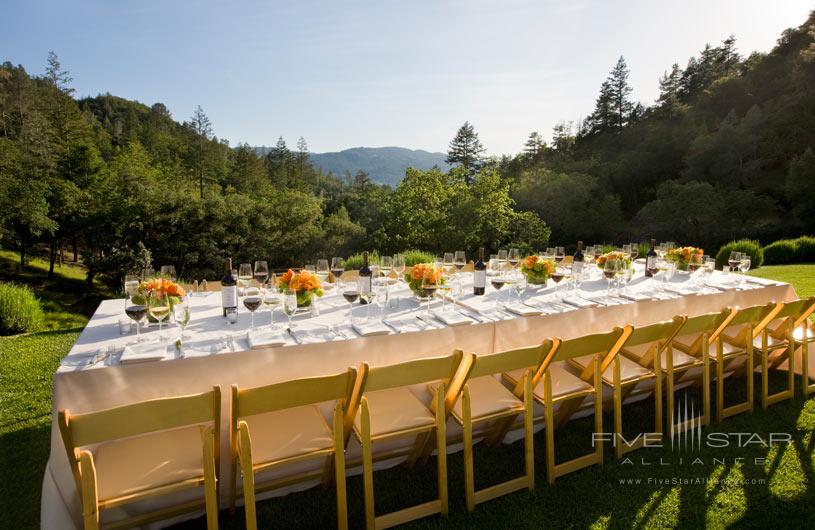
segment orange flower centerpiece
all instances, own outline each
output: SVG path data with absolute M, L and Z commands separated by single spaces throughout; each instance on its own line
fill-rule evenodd
M 622 252 L 618 251 L 612 251 L 601 255 L 596 258 L 596 262 L 599 269 L 602 271 L 605 267 L 605 263 L 609 260 L 615 260 L 619 261 L 624 264 L 624 268 L 627 269 L 632 266 L 632 260 L 630 256 Z
M 675 263 L 676 269 L 682 271 L 687 271 L 690 263 L 694 256 L 704 256 L 704 251 L 703 249 L 691 246 L 686 246 L 669 250 L 667 254 L 667 259 Z
M 165 278 L 153 278 L 153 279 L 141 281 L 136 293 L 131 298 L 132 303 L 136 305 L 147 305 L 150 298 L 155 296 L 162 297 L 167 295 L 171 314 L 174 305 L 181 302 L 186 293 L 183 287 L 177 283 Z M 148 322 L 155 322 L 157 321 L 148 314 Z
M 302 270 L 296 274 L 291 268 L 286 273 L 279 278 L 277 283 L 279 292 L 283 292 L 288 289 L 292 289 L 296 292 L 298 307 L 307 307 L 311 305 L 313 296 L 316 295 L 322 297 L 324 293 L 320 279 L 313 273 L 307 270 Z
M 526 277 L 528 283 L 538 285 L 546 284 L 550 275 L 555 271 L 555 262 L 550 259 L 544 259 L 537 255 L 529 255 L 521 263 L 521 271 Z
M 429 274 L 429 280 L 443 285 L 446 281 L 442 269 L 434 267 L 434 265 L 429 263 L 420 263 L 415 265 L 408 271 L 404 273 L 404 278 L 412 292 L 418 297 L 423 299 L 428 298 L 433 294 L 425 291 L 422 287 L 425 275 Z

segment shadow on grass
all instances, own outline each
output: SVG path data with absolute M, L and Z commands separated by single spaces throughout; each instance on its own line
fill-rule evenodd
M 449 517 L 431 517 L 405 525 L 412 528 L 554 528 L 599 526 L 616 528 L 732 526 L 749 527 L 808 524 L 815 515 L 815 479 L 812 453 L 815 423 L 815 399 L 794 398 L 763 411 L 758 404 L 754 412 L 735 416 L 705 429 L 703 433 L 726 433 L 731 444 L 727 449 L 704 446 L 696 451 L 673 449 L 668 441 L 662 448 L 646 448 L 628 454 L 630 462 L 615 460 L 610 446 L 606 446 L 603 466 L 595 466 L 561 477 L 550 487 L 545 476 L 545 443 L 542 431 L 535 436 L 536 490 L 518 492 L 478 505 L 472 515 L 465 512 L 462 453 L 448 455 L 450 511 Z M 259 527 L 336 528 L 334 489 L 314 489 L 258 503 Z M 379 514 L 426 501 L 436 496 L 435 459 L 431 459 L 425 467 L 412 469 L 397 467 L 374 473 L 376 507 Z M 523 442 L 492 448 L 479 444 L 475 449 L 475 472 L 477 489 L 515 477 L 523 472 Z M 574 420 L 557 432 L 555 445 L 558 462 L 590 452 L 593 417 Z M 653 404 L 650 400 L 623 407 L 625 431 L 640 432 L 653 428 Z M 364 527 L 364 508 L 361 476 L 348 478 L 348 506 L 350 527 Z M 768 447 L 755 443 L 737 446 L 738 433 L 756 433 L 766 441 L 770 433 L 790 433 L 792 444 Z M 745 396 L 745 381 L 726 380 L 727 401 L 737 402 Z M 233 517 L 226 511 L 221 512 L 221 528 L 244 528 L 243 510 L 239 508 Z M 180 528 L 205 528 L 202 518 L 176 526 Z M 773 388 L 781 388 L 785 381 L 783 374 L 772 374 Z M 699 405 L 699 390 L 688 391 L 689 398 Z M 603 414 L 606 430 L 613 424 L 611 414 Z M 761 379 L 755 378 L 756 390 Z
M 50 422 L 48 418 L 42 418 L 34 425 L 0 433 L 0 498 L 2 502 L 0 520 L 0 528 L 17 529 L 38 528 L 40 517 L 40 504 L 42 480 L 50 449 Z

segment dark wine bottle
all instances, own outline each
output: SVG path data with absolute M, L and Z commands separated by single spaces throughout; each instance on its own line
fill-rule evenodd
M 583 243 L 582 241 L 577 241 L 577 249 L 573 257 L 572 274 L 576 277 L 582 274 L 584 264 Z
M 360 294 L 372 293 L 372 272 L 369 266 L 369 256 L 367 251 L 363 251 L 363 264 L 359 271 L 359 289 Z M 367 304 L 366 296 L 360 296 L 360 303 L 363 305 Z
M 225 266 L 225 273 L 221 281 L 221 289 L 223 314 L 224 318 L 227 314 L 227 310 L 237 310 L 237 278 L 233 271 L 231 258 L 228 258 Z
M 486 266 L 484 263 L 484 249 L 482 246 L 479 250 L 478 259 L 474 265 L 474 274 L 473 295 L 485 295 L 486 277 Z
M 657 265 L 657 254 L 655 250 L 656 240 L 651 238 L 650 243 L 650 247 L 648 252 L 646 255 L 645 276 L 650 277 L 654 276 L 658 270 Z

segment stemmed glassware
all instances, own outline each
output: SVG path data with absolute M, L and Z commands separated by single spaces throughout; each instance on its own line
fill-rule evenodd
M 317 259 L 315 273 L 322 283 L 326 283 L 328 279 L 330 271 L 328 259 Z
M 495 303 L 494 309 L 497 311 L 499 310 L 500 291 L 506 283 L 506 279 L 504 275 L 500 274 L 495 274 L 490 280 L 492 287 L 496 290 Z
M 163 265 L 161 268 L 161 277 L 168 279 L 175 282 L 176 276 L 176 271 L 174 265 Z
M 613 281 L 617 275 L 620 268 L 619 260 L 613 259 L 608 259 L 604 265 L 603 274 L 607 281 L 607 295 L 611 297 L 611 286 Z
M 261 288 L 265 285 L 269 277 L 269 271 L 268 266 L 266 261 L 255 261 L 254 266 L 254 278 L 258 283 Z
M 450 252 L 446 252 L 443 256 L 443 273 L 447 275 L 451 275 L 455 269 L 455 264 L 454 253 Z
M 186 338 L 184 331 L 188 324 L 190 319 L 190 313 L 189 304 L 186 297 L 179 302 L 173 305 L 173 315 L 176 323 L 180 329 L 179 340 L 183 342 Z
M 523 294 L 527 288 L 528 284 L 526 276 L 519 272 L 518 271 L 514 285 L 515 290 L 519 303 L 523 303 Z
M 365 321 L 367 322 L 370 318 L 370 307 L 376 297 L 376 292 L 374 289 L 374 283 L 379 281 L 375 275 L 371 282 L 363 282 L 358 279 L 358 291 L 360 300 L 366 303 L 366 314 Z
M 728 261 L 729 268 L 731 272 L 735 272 L 739 266 L 742 258 L 742 252 L 732 251 L 729 256 Z
M 507 259 L 511 268 L 515 269 L 520 261 L 520 250 L 516 248 L 510 248 L 509 250 Z
M 136 338 L 134 342 L 141 342 L 140 332 L 141 322 L 147 314 L 148 310 L 147 306 L 145 305 L 136 304 L 132 303 L 132 296 L 128 295 L 126 301 L 125 312 L 127 316 L 135 322 L 136 332 Z
M 389 277 L 393 269 L 393 256 L 381 256 L 380 261 L 380 268 L 381 272 L 385 277 Z
M 740 283 L 745 283 L 745 277 L 746 273 L 750 270 L 751 266 L 751 259 L 749 255 L 743 252 L 738 268 L 742 274 Z
M 497 257 L 499 269 L 501 270 L 505 270 L 506 268 L 507 261 L 508 257 L 508 253 L 507 250 L 499 250 Z
M 454 255 L 454 264 L 456 269 L 460 273 L 466 265 L 466 257 L 464 251 L 456 251 Z
M 262 296 L 263 305 L 269 307 L 270 313 L 270 319 L 269 330 L 274 329 L 275 326 L 274 321 L 274 310 L 277 305 L 280 305 L 281 302 L 279 294 L 272 288 L 268 288 L 263 290 L 261 294 Z
M 251 317 L 251 331 L 255 331 L 255 320 L 254 315 L 256 310 L 262 305 L 263 301 L 259 289 L 252 287 L 247 289 L 243 301 L 244 306 L 250 311 Z
M 431 302 L 439 283 L 439 274 L 438 269 L 434 268 L 428 268 L 425 272 L 422 279 L 422 285 L 423 297 L 425 297 L 427 301 L 426 308 L 426 314 L 429 315 Z
M 436 289 L 440 296 L 442 302 L 441 309 L 442 313 L 445 312 L 446 308 L 447 295 L 451 292 L 451 285 L 452 277 L 447 266 L 442 272 L 442 275 L 437 284 L 437 289 Z M 449 268 L 453 268 L 452 262 Z M 451 258 L 453 253 L 450 253 Z
M 379 310 L 380 321 L 384 320 L 384 312 L 388 304 L 389 298 L 389 291 L 388 278 L 382 278 L 375 282 L 373 288 L 375 292 L 375 297 Z
M 556 263 L 560 263 L 564 260 L 565 256 L 565 251 L 564 247 L 560 246 L 559 247 L 555 247 L 554 259 Z
M 343 257 L 333 257 L 331 261 L 331 268 L 330 270 L 333 277 L 333 281 L 336 286 L 340 285 L 342 275 L 344 274 L 345 268 L 345 263 Z
M 292 327 L 292 316 L 296 313 L 298 309 L 297 304 L 297 295 L 295 289 L 286 289 L 283 294 L 283 306 L 284 312 L 288 319 L 288 328 L 291 333 Z
M 246 288 L 250 286 L 253 278 L 253 273 L 252 266 L 248 263 L 241 263 L 239 267 L 238 278 L 242 293 Z
M 171 307 L 170 306 L 169 296 L 164 293 L 158 292 L 152 292 L 148 298 L 148 311 L 151 316 L 159 322 L 159 340 L 163 342 L 164 338 L 163 329 L 163 320 L 169 316 Z
M 565 278 L 566 274 L 566 270 L 559 264 L 555 264 L 555 270 L 551 273 L 550 278 L 556 283 L 555 291 L 554 295 L 555 299 L 562 299 L 562 296 L 560 294 L 560 282 Z
M 353 304 L 358 300 L 359 296 L 359 292 L 357 284 L 352 283 L 348 283 L 342 290 L 342 295 L 344 299 L 348 302 L 349 309 L 348 310 L 348 319 L 352 321 L 353 315 Z

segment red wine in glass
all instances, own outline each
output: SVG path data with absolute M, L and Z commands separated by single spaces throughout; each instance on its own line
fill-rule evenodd
M 557 284 L 564 278 L 564 274 L 555 272 L 550 275 L 551 279 Z

